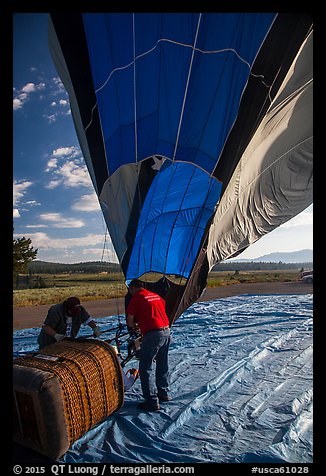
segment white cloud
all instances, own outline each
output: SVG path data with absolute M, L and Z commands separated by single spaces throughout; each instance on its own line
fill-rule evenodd
M 61 106 L 69 106 L 69 101 L 66 100 L 68 99 L 59 99 L 59 104 Z M 52 101 L 50 105 L 50 106 L 54 107 L 58 105 L 58 103 L 56 101 Z
M 23 200 L 30 186 L 34 185 L 34 183 L 30 181 L 26 180 L 14 180 L 13 185 L 13 206 L 14 204 L 13 217 L 17 218 L 21 217 L 20 212 L 24 211 L 28 211 L 32 207 L 41 205 L 41 203 L 35 200 Z
M 48 189 L 53 189 L 59 186 L 62 182 L 62 180 L 51 180 L 46 186 L 45 184 L 45 188 Z
M 259 257 L 266 254 L 277 252 L 287 252 L 298 251 L 304 249 L 313 249 L 313 204 L 305 210 L 287 222 L 283 224 L 248 247 L 238 258 L 245 259 L 251 259 Z
M 48 228 L 48 225 L 42 224 L 37 224 L 33 225 L 26 225 L 26 228 Z
M 117 256 L 115 252 L 111 250 L 105 250 L 104 256 L 103 253 L 103 248 L 101 247 L 99 248 L 89 248 L 83 249 L 82 254 L 84 258 L 83 259 L 83 260 L 92 261 L 92 260 L 99 261 L 102 259 L 102 254 L 103 256 L 103 260 L 111 262 L 118 263 L 118 261 Z
M 37 200 L 29 200 L 25 202 L 26 205 L 35 206 L 40 206 L 41 204 L 42 203 L 35 201 Z
M 49 170 L 53 169 L 57 167 L 57 159 L 53 158 L 48 161 L 47 166 L 46 172 L 51 171 Z
M 298 215 L 282 225 L 280 225 L 284 228 L 290 228 L 294 227 L 303 226 L 313 225 L 313 212 L 308 210 L 298 214 Z
M 44 90 L 46 87 L 45 83 L 41 82 L 42 83 L 36 84 L 31 82 L 26 84 L 19 90 L 16 88 L 14 88 L 14 93 L 16 97 L 14 97 L 13 102 L 13 109 L 16 110 L 22 109 L 24 105 L 30 97 L 31 94 L 40 91 Z
M 88 248 L 83 250 L 82 253 L 84 255 L 88 254 L 92 254 L 101 256 L 102 254 L 102 247 L 98 248 Z
M 81 196 L 78 200 L 74 202 L 72 206 L 72 210 L 81 211 L 91 212 L 94 211 L 98 211 L 100 210 L 100 206 L 98 200 L 98 199 L 95 193 L 91 194 L 88 194 Z
M 77 186 L 91 187 L 92 185 L 87 169 L 85 165 L 80 166 L 79 164 L 73 161 L 74 162 L 68 162 L 63 165 L 58 171 L 62 178 L 65 186 L 70 187 L 79 187 Z
M 61 107 L 61 110 L 57 110 L 54 114 L 48 115 L 44 114 L 43 117 L 47 118 L 49 122 L 49 123 L 54 122 L 56 121 L 59 116 L 65 116 L 70 114 L 69 100 L 65 99 L 61 99 L 57 102 L 53 100 L 50 105 L 52 109 L 61 106 Z M 69 109 L 67 110 L 66 110 L 67 105 Z M 66 108 L 64 109 L 62 109 L 62 108 Z
M 13 99 L 13 110 L 18 110 L 22 108 L 24 103 L 24 100 L 22 98 L 18 97 L 18 98 Z
M 40 83 L 36 85 L 35 86 L 35 90 L 40 91 L 40 90 L 44 90 L 46 87 L 45 83 Z
M 13 187 L 13 205 L 17 205 L 24 196 L 25 195 L 27 190 L 34 183 L 27 180 L 23 180 L 19 181 L 14 180 Z
M 66 91 L 60 77 L 53 77 L 51 80 L 51 82 L 55 89 L 52 92 L 52 94 L 56 95 L 61 94 L 66 92 Z
M 62 185 L 66 187 L 83 187 L 92 188 L 92 184 L 89 175 L 88 171 L 85 165 L 79 148 L 75 146 L 62 146 L 52 151 L 51 156 L 47 163 L 46 172 L 52 174 L 49 183 L 44 187 L 48 189 L 52 189 Z
M 21 91 L 27 94 L 28 94 L 35 91 L 36 89 L 36 87 L 34 83 L 27 83 L 26 85 L 21 88 Z
M 53 149 L 52 155 L 53 157 L 60 158 L 65 158 L 69 156 L 73 158 L 80 154 L 80 150 L 76 147 L 75 146 L 72 146 L 68 147 L 60 147 L 54 150 Z
M 42 232 L 35 232 L 37 233 L 23 234 L 15 234 L 15 237 L 24 237 L 32 239 L 32 246 L 40 250 L 67 250 L 80 247 L 84 249 L 85 247 L 90 246 L 99 245 L 103 243 L 103 235 L 89 234 L 83 237 L 78 238 L 54 239 L 49 237 L 46 233 Z
M 85 222 L 81 220 L 79 220 L 72 218 L 67 218 L 58 213 L 47 213 L 39 215 L 39 219 L 51 222 L 51 226 L 55 228 L 80 228 L 85 226 Z
M 13 99 L 13 109 L 16 110 L 21 109 L 26 101 L 28 97 L 29 96 L 25 93 L 22 93 L 17 96 L 17 97 Z
M 56 174 L 45 188 L 52 189 L 60 185 L 64 185 L 66 187 L 80 187 L 80 186 L 89 188 L 93 186 L 92 185 L 87 169 L 85 165 L 80 165 L 78 160 L 66 161 L 63 165 L 56 167 L 58 168 L 53 168 L 52 173 Z M 47 170 L 49 173 L 49 168 Z

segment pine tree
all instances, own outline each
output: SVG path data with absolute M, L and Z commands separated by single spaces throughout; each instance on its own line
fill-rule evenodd
M 31 239 L 29 238 L 21 237 L 23 238 L 13 239 L 13 272 L 14 278 L 20 273 L 26 273 L 29 263 L 36 258 L 38 250 L 34 250 L 33 246 L 31 246 Z

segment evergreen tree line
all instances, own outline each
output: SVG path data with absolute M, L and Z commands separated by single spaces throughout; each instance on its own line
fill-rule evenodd
M 121 268 L 119 264 L 98 261 L 92 262 L 83 262 L 71 264 L 59 263 L 54 263 L 42 261 L 33 261 L 28 264 L 28 274 L 49 274 L 72 273 L 81 273 L 120 272 Z M 313 267 L 313 263 L 304 263 L 260 262 L 223 262 L 213 267 L 212 271 L 232 271 L 279 270 L 304 269 Z
M 41 261 L 33 261 L 28 264 L 28 274 L 51 274 L 74 273 L 95 273 L 106 272 L 110 273 L 115 272 L 120 272 L 121 268 L 119 264 L 107 262 L 98 261 L 90 262 L 83 262 L 71 264 L 61 263 L 56 263 Z
M 264 271 L 273 270 L 288 270 L 299 269 L 297 270 L 306 269 L 313 269 L 313 262 L 290 263 L 276 262 L 256 262 L 252 261 L 248 262 L 232 262 L 234 261 L 226 262 L 228 261 L 217 264 L 211 270 L 216 272 L 221 271 L 256 271 L 260 270 Z
M 120 272 L 121 268 L 119 264 L 99 261 L 89 262 L 83 262 L 71 264 L 61 263 L 55 263 L 36 260 L 38 250 L 33 248 L 31 240 L 24 237 L 13 240 L 13 276 L 15 280 L 19 274 L 48 274 L 71 273 L 81 273 Z M 283 270 L 296 269 L 300 270 L 314 267 L 312 262 L 298 263 L 268 262 L 241 262 L 227 261 L 218 264 L 213 267 L 212 271 L 220 271 L 273 270 Z

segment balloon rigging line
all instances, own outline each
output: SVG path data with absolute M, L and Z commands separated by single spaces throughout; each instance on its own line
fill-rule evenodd
M 135 161 L 137 164 L 138 160 L 138 150 L 137 129 L 137 110 L 136 89 L 136 64 L 135 57 L 136 53 L 135 36 L 135 15 L 133 12 L 133 54 L 134 58 L 133 65 L 133 72 L 134 94 L 134 124 L 135 146 Z
M 201 13 L 200 13 L 197 24 L 196 32 L 195 36 L 194 43 L 192 50 L 191 60 L 190 61 L 186 84 L 184 94 L 182 106 L 181 110 L 176 139 L 173 155 L 172 159 L 175 160 L 177 148 L 178 148 L 179 137 L 181 129 L 181 126 L 183 118 L 185 105 L 187 96 L 191 73 L 193 64 L 195 49 L 198 37 L 199 28 L 201 19 Z
M 183 47 L 192 49 L 192 58 L 195 52 L 203 54 L 219 54 L 229 52 L 235 54 L 239 60 L 245 64 L 249 69 L 252 76 L 262 79 L 262 83 L 267 87 L 271 87 L 264 82 L 264 76 L 259 74 L 255 74 L 251 72 L 251 66 L 249 62 L 245 59 L 233 48 L 226 48 L 214 50 L 203 50 L 193 45 L 180 42 L 167 38 L 160 38 L 153 47 L 146 51 L 135 56 L 135 43 L 134 46 L 134 59 L 126 65 L 114 68 L 109 75 L 102 85 L 95 90 L 95 94 L 99 93 L 108 83 L 113 75 L 115 73 L 126 69 L 133 65 L 134 67 L 134 77 L 135 75 L 135 63 L 141 58 L 148 55 L 157 49 L 161 43 L 168 43 Z M 97 106 L 97 101 L 91 111 L 91 117 L 90 121 L 84 130 L 85 132 L 89 128 L 93 121 L 93 115 L 94 111 Z M 196 36 L 197 36 L 199 23 L 200 22 L 201 14 L 200 14 L 197 26 Z M 133 37 L 135 32 L 134 23 L 134 13 L 133 16 Z

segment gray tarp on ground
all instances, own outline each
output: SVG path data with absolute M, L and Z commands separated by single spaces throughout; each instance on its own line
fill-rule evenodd
M 312 448 L 312 356 L 313 342 L 312 295 L 244 295 L 195 304 L 185 312 L 173 327 L 173 341 L 170 352 L 172 401 L 161 405 L 161 411 L 154 413 L 139 412 L 136 404 L 142 400 L 139 381 L 126 393 L 124 406 L 106 420 L 80 438 L 62 458 L 64 462 L 140 463 L 203 462 L 277 462 L 308 463 L 313 461 Z M 36 337 L 39 329 L 27 329 L 14 332 L 14 355 L 23 351 L 36 349 Z M 117 321 L 113 316 L 99 320 L 102 330 L 110 328 Z M 134 361 L 128 364 L 128 368 L 138 363 Z M 84 332 L 89 333 L 88 327 Z

